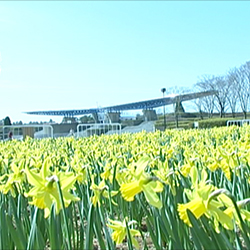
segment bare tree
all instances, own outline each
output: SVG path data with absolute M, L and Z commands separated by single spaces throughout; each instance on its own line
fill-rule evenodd
M 227 98 L 229 91 L 230 87 L 226 80 L 224 76 L 213 77 L 213 87 L 212 85 L 214 91 L 215 89 L 217 92 L 215 95 L 216 99 L 215 106 L 220 115 L 221 118 L 225 113 L 228 105 Z
M 248 61 L 239 68 L 234 68 L 229 71 L 226 76 L 213 76 L 205 75 L 196 83 L 195 87 L 200 91 L 216 90 L 216 95 L 204 97 L 198 100 L 197 99 L 195 103 L 198 108 L 199 112 L 202 112 L 202 109 L 209 114 L 209 117 L 211 117 L 215 108 L 219 112 L 221 118 L 226 112 L 229 107 L 233 117 L 235 117 L 236 111 L 240 107 L 246 120 L 250 99 L 250 61 Z
M 240 82 L 239 71 L 237 68 L 232 68 L 228 73 L 226 77 L 227 85 L 228 83 L 229 91 L 227 96 L 227 100 L 230 108 L 231 109 L 232 117 L 235 117 L 235 115 L 239 99 L 238 98 L 238 94 L 240 86 Z
M 215 96 L 213 95 L 209 96 L 207 96 L 200 99 L 201 105 L 202 106 L 201 109 L 203 108 L 204 112 L 206 112 L 207 113 L 209 118 L 211 118 L 213 114 L 215 106 Z M 212 80 L 211 76 L 208 76 L 206 75 L 202 77 L 195 85 L 198 89 L 198 91 L 207 91 L 211 90 Z
M 198 99 L 194 99 L 193 102 L 197 108 L 200 115 L 200 119 L 203 119 L 203 108 L 202 110 L 203 106 L 203 102 L 202 98 L 196 98 Z
M 189 88 L 181 86 L 173 86 L 169 88 L 166 88 L 166 95 L 173 94 L 181 94 L 189 92 L 190 90 Z
M 241 66 L 237 72 L 238 84 L 237 92 L 238 94 L 239 103 L 245 119 L 247 118 L 247 114 L 250 96 L 250 62 L 246 62 L 245 64 Z
M 214 95 L 215 99 L 213 100 L 214 102 L 213 104 L 214 106 L 220 114 L 220 118 L 221 117 L 225 114 L 227 107 L 228 103 L 227 102 L 227 97 L 229 90 L 229 86 L 225 80 L 225 77 L 223 76 L 204 76 L 202 80 L 203 81 L 198 82 L 197 85 L 199 87 L 203 87 L 204 90 L 212 90 L 216 91 L 216 94 Z

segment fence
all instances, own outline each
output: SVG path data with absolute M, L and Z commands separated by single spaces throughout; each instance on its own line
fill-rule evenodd
M 245 124 L 249 125 L 250 124 L 250 120 L 249 119 L 245 119 L 243 120 L 231 120 L 227 121 L 227 126 L 231 126 L 234 125 L 239 126 L 243 126 Z
M 96 123 L 92 124 L 78 124 L 77 129 L 77 137 L 86 137 L 94 135 L 109 134 L 121 134 L 121 124 L 117 123 Z
M 4 140 L 9 139 L 9 133 L 12 132 L 12 138 L 21 140 L 26 138 L 28 136 L 34 138 L 43 138 L 52 137 L 53 139 L 53 127 L 50 125 L 36 125 L 30 124 L 28 125 L 9 125 L 3 126 L 2 131 L 2 138 L 0 139 Z

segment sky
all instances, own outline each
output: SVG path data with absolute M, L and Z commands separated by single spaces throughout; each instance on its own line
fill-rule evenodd
M 160 89 L 164 87 L 168 90 L 175 88 L 192 88 L 203 75 L 225 75 L 231 68 L 238 67 L 250 60 L 250 34 L 249 30 L 250 16 L 250 1 L 0 1 L 0 120 L 9 115 L 12 122 L 21 121 L 25 123 L 32 121 L 48 121 L 52 119 L 57 122 L 61 121 L 63 117 L 28 115 L 23 112 L 30 111 L 80 109 L 102 107 L 163 97 Z

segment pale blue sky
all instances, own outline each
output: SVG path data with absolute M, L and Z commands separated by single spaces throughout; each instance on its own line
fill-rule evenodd
M 225 75 L 230 68 L 237 67 L 250 60 L 250 34 L 249 30 L 250 18 L 250 1 L 112 1 L 26 1 L 0 1 L 0 86 L 1 90 L 0 107 L 0 119 L 10 115 L 12 122 L 21 120 L 25 122 L 34 121 L 47 121 L 51 118 L 57 121 L 61 121 L 62 117 L 32 116 L 21 112 L 28 111 L 92 108 L 99 106 L 107 106 L 162 97 L 161 88 L 182 87 L 192 87 L 202 75 Z

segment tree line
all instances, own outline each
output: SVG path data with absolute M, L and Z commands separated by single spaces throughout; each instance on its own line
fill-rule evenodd
M 202 76 L 199 80 L 194 87 L 197 91 L 202 91 L 215 90 L 217 94 L 201 98 L 194 101 L 200 113 L 205 112 L 212 118 L 214 112 L 218 112 L 220 114 L 220 118 L 224 116 L 226 112 L 231 112 L 234 118 L 237 112 L 242 112 L 246 120 L 247 116 L 247 113 L 249 109 L 250 95 L 250 60 L 239 67 L 231 68 L 226 74 L 221 76 L 207 75 Z

